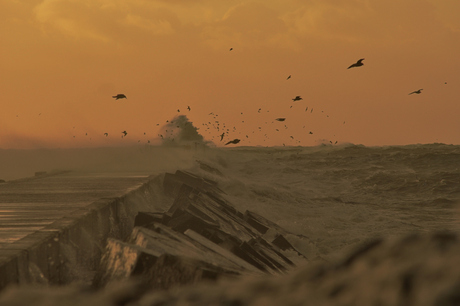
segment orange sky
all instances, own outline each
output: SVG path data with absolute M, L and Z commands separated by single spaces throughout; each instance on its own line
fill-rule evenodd
M 186 114 L 204 137 L 220 146 L 220 131 L 202 125 L 217 120 L 231 130 L 224 140 L 241 139 L 241 145 L 313 145 L 326 141 L 372 145 L 394 145 L 438 142 L 460 144 L 460 4 L 458 0 L 322 0 L 216 1 L 204 0 L 0 0 L 0 77 L 2 104 L 0 127 L 0 148 L 79 147 L 155 143 L 162 124 L 179 114 Z M 364 57 L 364 66 L 351 69 L 346 67 Z M 124 92 L 129 99 L 115 101 L 111 96 Z M 296 95 L 302 96 L 303 101 L 291 102 Z M 424 88 L 421 95 L 407 93 Z M 279 117 L 287 118 L 285 122 L 273 121 Z M 121 139 L 124 129 L 129 134 Z M 209 112 L 219 115 L 215 119 Z

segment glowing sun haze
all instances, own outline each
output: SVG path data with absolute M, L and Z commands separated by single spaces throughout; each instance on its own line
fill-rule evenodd
M 1 0 L 0 5 L 0 81 L 2 93 L 0 129 L 0 148 L 117 146 L 138 143 L 158 143 L 160 130 L 176 115 L 185 115 L 205 138 L 219 145 L 236 138 L 241 139 L 240 145 L 314 145 L 321 142 L 348 142 L 369 145 L 392 145 L 438 142 L 460 144 L 460 73 L 460 0 L 271 0 L 267 1 L 113 0 Z M 360 58 L 365 58 L 363 66 L 346 69 Z M 116 94 L 125 94 L 127 99 L 114 100 Z M 422 88 L 422 94 L 408 94 Z M 228 129 L 223 142 L 219 136 Z M 303 100 L 291 101 L 298 94 Z M 279 117 L 287 118 L 284 122 L 276 121 Z

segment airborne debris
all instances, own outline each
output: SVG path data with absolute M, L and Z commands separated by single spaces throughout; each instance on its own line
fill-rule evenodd
M 233 144 L 238 144 L 240 141 L 240 139 L 235 139 L 233 140 L 228 142 L 224 145 Z
M 361 62 L 365 59 L 363 58 L 361 59 L 360 59 L 355 63 L 351 65 L 346 69 L 349 69 L 355 67 L 359 67 L 365 65 Z
M 120 99 L 124 99 L 122 98 L 127 99 L 126 95 L 124 94 L 118 94 L 115 96 L 111 96 L 117 100 Z

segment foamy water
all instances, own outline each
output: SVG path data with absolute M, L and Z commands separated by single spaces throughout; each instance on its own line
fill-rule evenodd
M 457 208 L 460 197 L 460 147 L 434 144 L 390 147 L 368 147 L 351 145 L 285 148 L 238 148 L 214 151 L 214 156 L 208 158 L 208 162 L 223 172 L 225 177 L 209 176 L 219 182 L 221 187 L 228 195 L 228 199 L 241 210 L 249 209 L 258 212 L 291 232 L 307 237 L 296 245 L 311 258 L 333 259 L 341 256 L 357 244 L 375 237 L 402 235 L 412 232 L 424 232 L 440 230 L 459 231 L 459 217 Z
M 244 147 L 200 150 L 153 148 L 148 150 L 136 148 L 124 149 L 113 155 L 115 149 L 103 151 L 97 149 L 85 151 L 85 159 L 73 158 L 80 171 L 145 171 L 156 174 L 166 171 L 172 172 L 179 169 L 188 170 L 217 181 L 221 189 L 226 193 L 225 197 L 240 211 L 252 210 L 275 222 L 295 235 L 289 237 L 296 247 L 308 257 L 313 265 L 319 262 L 337 262 L 357 246 L 376 237 L 390 238 L 416 232 L 423 233 L 444 230 L 458 232 L 460 228 L 458 208 L 460 201 L 460 146 L 436 144 L 403 146 L 367 147 L 354 145 L 274 148 Z M 202 170 L 196 160 L 203 162 L 221 171 L 223 176 L 216 175 Z M 78 295 L 79 299 L 84 297 L 73 289 L 68 289 L 69 295 Z M 116 158 L 135 159 L 117 163 Z M 10 301 L 22 301 L 13 296 Z M 103 158 L 106 153 L 113 159 Z M 40 158 L 47 160 L 44 153 Z M 50 296 L 58 295 L 49 291 Z M 36 295 L 41 293 L 29 291 Z

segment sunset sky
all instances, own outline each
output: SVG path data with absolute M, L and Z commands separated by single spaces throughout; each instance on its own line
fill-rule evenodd
M 220 146 L 235 138 L 241 139 L 240 145 L 314 145 L 324 142 L 352 143 L 372 146 L 438 142 L 460 145 L 460 1 L 456 0 L 226 0 L 220 1 L 200 0 L 0 0 L 0 78 L 2 110 L 0 114 L 0 148 L 53 148 L 111 146 L 134 144 L 158 143 L 158 134 L 166 132 L 161 127 L 177 115 L 186 115 L 204 137 Z M 360 58 L 365 58 L 363 67 L 346 69 Z M 224 125 L 230 130 L 221 143 L 219 136 Z M 114 100 L 112 96 L 124 93 L 128 99 Z M 423 87 L 422 94 L 408 94 Z M 291 101 L 297 95 L 303 97 L 301 101 Z M 287 118 L 284 122 L 274 121 L 278 117 Z M 122 131 L 127 131 L 127 136 L 122 138 Z

